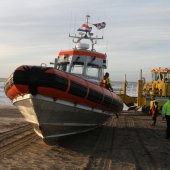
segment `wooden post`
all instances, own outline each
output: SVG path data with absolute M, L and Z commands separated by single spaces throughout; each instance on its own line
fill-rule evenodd
M 142 94 L 143 86 L 142 73 L 142 68 L 140 71 L 140 80 L 138 80 L 138 91 L 137 102 L 137 106 L 142 106 L 142 102 L 143 104 L 142 99 Z

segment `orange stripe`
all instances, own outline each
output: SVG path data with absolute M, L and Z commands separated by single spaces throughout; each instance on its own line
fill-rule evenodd
M 71 101 L 75 103 L 78 103 L 86 105 L 92 107 L 100 109 L 108 110 L 113 111 L 113 109 L 106 106 L 99 104 L 101 103 L 96 103 L 87 99 L 88 93 L 87 94 L 84 98 L 70 94 L 68 92 L 70 88 L 70 81 L 72 80 L 80 83 L 88 88 L 95 90 L 103 94 L 113 98 L 119 101 L 120 102 L 122 102 L 120 98 L 113 93 L 112 93 L 106 89 L 94 84 L 79 78 L 68 74 L 67 73 L 52 69 L 50 69 L 46 72 L 56 75 L 55 74 L 65 78 L 69 80 L 68 81 L 69 84 L 66 91 L 61 91 L 61 90 L 49 87 L 44 87 L 38 86 L 37 89 L 38 90 L 37 93 L 43 95 L 55 98 L 59 98 L 65 100 Z M 7 91 L 7 95 L 11 100 L 16 97 L 20 95 L 31 93 L 29 91 L 29 86 L 27 85 L 14 85 Z M 121 108 L 116 108 L 115 106 L 114 110 L 119 111 L 120 111 Z M 21 70 L 24 68 L 20 67 L 17 69 Z
M 91 107 L 105 110 L 109 111 L 113 111 L 113 109 L 106 106 L 99 104 L 101 103 L 96 103 L 89 100 L 85 98 L 80 97 L 69 94 L 66 92 L 61 91 L 57 89 L 45 87 L 38 87 L 38 94 L 39 94 L 54 98 L 55 99 L 61 99 L 65 100 L 70 101 L 76 104 L 82 104 Z M 18 96 L 25 94 L 29 94 L 28 86 L 26 85 L 18 85 L 16 86 L 14 85 L 8 90 L 7 95 L 11 100 L 12 100 Z M 108 93 L 105 90 L 106 89 L 100 89 L 103 90 L 108 94 L 106 95 L 110 94 L 109 95 L 111 98 L 112 96 L 111 92 L 108 91 Z M 114 110 L 119 112 L 120 110 L 120 108 L 114 107 Z
M 61 56 L 67 54 L 74 55 L 89 56 L 94 56 L 101 59 L 105 60 L 107 56 L 105 54 L 99 53 L 88 51 L 81 51 L 73 50 L 69 50 L 67 51 L 63 51 L 59 52 L 59 56 Z
M 166 73 L 170 72 L 170 69 L 164 68 L 166 69 L 152 69 L 151 72 L 166 72 Z
M 27 94 L 29 92 L 28 89 L 28 85 L 13 85 L 7 92 L 7 94 L 6 94 L 11 100 L 20 95 Z

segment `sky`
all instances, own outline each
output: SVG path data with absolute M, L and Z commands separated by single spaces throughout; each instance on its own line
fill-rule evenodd
M 108 64 L 108 68 L 107 70 L 110 74 L 111 81 L 123 81 L 126 73 L 127 81 L 137 81 L 140 77 L 140 70 L 142 69 L 144 78 L 149 81 L 151 78 L 150 70 L 154 68 L 165 67 L 170 68 L 170 0 L 85 0 L 30 0 L 0 0 L 0 77 L 7 78 L 19 65 L 40 65 L 45 62 L 50 67 L 50 62 L 52 62 L 61 50 L 73 49 L 74 45 L 71 38 L 68 37 L 69 33 L 73 35 L 78 33 L 77 30 L 86 20 L 86 14 L 90 15 L 89 22 L 92 23 L 106 22 L 106 27 L 100 31 L 93 27 L 92 32 L 96 35 L 105 37 L 103 40 L 99 40 L 95 46 L 95 49 L 100 52 L 107 54 Z

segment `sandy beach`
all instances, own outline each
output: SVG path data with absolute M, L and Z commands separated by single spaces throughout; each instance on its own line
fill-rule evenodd
M 151 121 L 151 117 L 138 112 L 122 112 L 119 116 L 119 118 L 113 117 L 102 127 L 90 132 L 66 138 L 59 140 L 57 144 L 53 146 L 50 146 L 44 143 L 34 132 L 32 128 L 24 119 L 15 107 L 11 106 L 0 106 L 0 153 L 1 151 L 0 169 L 55 169 L 115 169 L 127 170 L 144 169 L 153 169 L 166 170 L 170 169 L 170 141 L 165 139 L 165 131 L 166 125 L 159 115 L 156 127 L 151 128 L 148 126 Z

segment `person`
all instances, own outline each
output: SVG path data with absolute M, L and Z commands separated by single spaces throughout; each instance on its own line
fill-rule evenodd
M 158 110 L 158 102 L 156 101 L 154 96 L 152 94 L 150 104 L 150 111 L 152 118 L 152 122 L 151 126 L 155 126 L 156 125 L 157 117 L 159 111 Z
M 163 106 L 162 111 L 162 115 L 164 119 L 165 116 L 167 125 L 166 132 L 166 139 L 170 139 L 170 96 L 169 99 Z
M 104 87 L 109 90 L 113 92 L 113 89 L 111 85 L 109 77 L 109 73 L 107 72 L 106 72 L 103 79 L 103 87 Z

